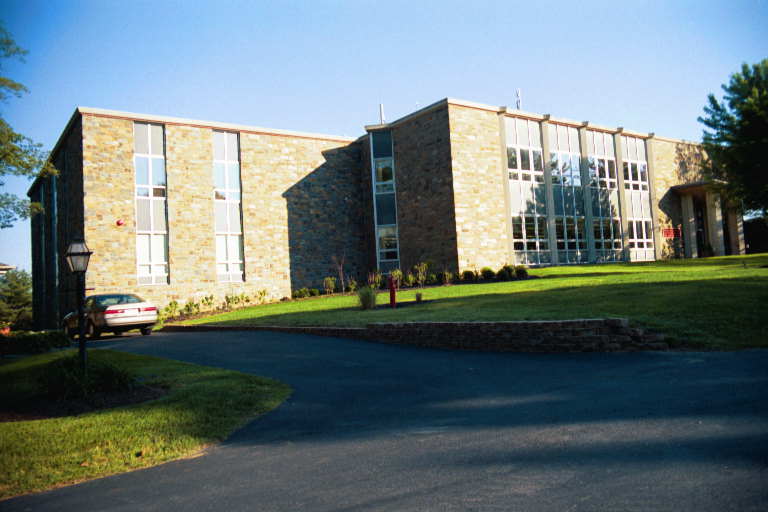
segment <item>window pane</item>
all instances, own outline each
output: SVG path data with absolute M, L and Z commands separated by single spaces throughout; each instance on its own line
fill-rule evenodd
M 391 131 L 387 130 L 388 131 L 377 131 L 371 133 L 373 150 L 373 158 L 392 157 L 392 146 Z
M 395 201 L 395 194 L 380 194 L 376 196 L 376 210 L 377 224 L 384 225 L 396 224 Z
M 218 163 L 214 163 L 214 180 L 215 188 L 221 189 L 226 188 L 225 164 L 216 162 Z
M 239 163 L 227 163 L 228 181 L 228 188 L 233 189 L 240 189 L 240 174 Z
M 512 217 L 512 239 L 523 239 L 522 226 L 522 217 Z
M 563 187 L 556 184 L 553 188 L 555 215 L 564 215 L 564 206 L 562 194 Z
M 228 261 L 240 261 L 240 236 L 227 236 L 227 253 Z
M 217 232 L 225 232 L 228 230 L 227 215 L 227 203 L 223 202 L 215 201 L 214 203 L 215 217 L 215 228 Z
M 163 263 L 167 261 L 167 235 L 152 235 L 151 240 L 151 251 L 152 263 Z
M 647 166 L 645 163 L 641 163 L 640 165 L 639 163 L 639 177 L 640 181 L 644 182 L 648 182 L 647 173 Z
M 530 133 L 530 146 L 536 148 L 541 148 L 541 141 L 540 126 L 538 122 L 533 121 L 529 121 Z
M 135 159 L 136 181 L 136 185 L 149 185 L 149 168 L 148 159 L 145 157 L 136 156 Z
M 166 231 L 165 201 L 161 199 L 162 200 L 153 200 L 152 203 L 154 222 L 153 231 Z
M 142 197 L 149 197 L 150 195 L 150 189 L 146 187 L 138 187 L 136 190 L 136 195 Z
M 165 170 L 164 159 L 160 158 L 152 158 L 152 185 L 157 186 L 166 186 L 166 175 Z
M 149 243 L 150 235 L 137 235 L 136 239 L 137 249 L 137 259 L 139 264 L 144 263 L 150 263 L 150 241 Z
M 624 180 L 628 180 L 630 179 L 629 172 L 629 165 L 627 161 L 623 162 L 623 168 Z
M 578 136 L 578 130 L 572 127 L 568 127 L 568 131 L 570 151 L 576 153 L 580 152 L 580 146 Z
M 134 123 L 134 152 L 136 153 L 149 154 L 148 141 L 148 125 L 143 123 Z
M 516 146 L 517 144 L 515 122 L 514 118 L 505 117 L 505 130 L 506 146 Z
M 164 155 L 163 136 L 163 129 L 162 125 L 154 125 L 150 125 L 151 137 L 151 154 L 156 155 Z
M 583 191 L 584 189 L 580 187 L 573 188 L 575 195 L 574 199 L 575 203 L 575 215 L 580 216 L 584 216 L 584 196 Z
M 534 192 L 536 211 L 539 215 L 546 215 L 546 191 L 544 185 L 534 187 Z
M 642 139 L 637 139 L 637 159 L 643 161 L 647 160 L 646 159 L 645 148 L 645 141 Z
M 229 232 L 241 232 L 240 203 L 232 203 L 228 203 L 229 213 Z
M 510 182 L 510 203 L 511 211 L 513 214 L 524 211 L 524 207 L 520 190 L 520 183 L 516 181 Z
M 615 157 L 614 142 L 613 136 L 609 134 L 604 134 L 605 139 L 606 155 L 610 157 Z
M 225 160 L 225 132 L 213 131 L 214 153 L 214 160 Z
M 381 250 L 388 249 L 397 249 L 397 231 L 395 227 L 378 227 L 379 241 L 379 247 Z
M 571 168 L 574 184 L 578 186 L 581 184 L 580 165 L 580 157 L 577 155 L 571 155 Z
M 376 178 L 377 182 L 388 182 L 393 180 L 393 162 L 391 158 L 380 160 L 376 160 L 375 164 L 376 168 Z
M 238 140 L 238 134 L 234 133 L 226 133 L 226 151 L 227 149 L 226 158 L 229 161 L 239 161 Z
M 539 150 L 534 150 L 533 152 L 532 150 L 533 158 L 533 169 L 537 171 L 543 171 L 542 152 Z
M 146 199 L 137 199 L 136 205 L 137 209 L 137 229 L 141 231 L 151 231 L 150 200 Z
M 529 146 L 529 133 L 527 123 L 527 121 L 523 119 L 516 119 L 516 124 L 518 139 L 518 144 L 521 146 Z
M 513 147 L 507 147 L 507 151 L 508 167 L 510 169 L 518 169 L 517 149 Z
M 217 262 L 223 262 L 227 261 L 227 251 L 226 236 L 220 235 L 216 235 L 216 258 Z
M 165 188 L 161 187 L 156 187 L 152 189 L 153 193 L 152 194 L 153 197 L 165 197 Z
M 522 149 L 520 152 L 521 161 L 520 164 L 520 170 L 531 170 L 530 154 L 528 150 Z

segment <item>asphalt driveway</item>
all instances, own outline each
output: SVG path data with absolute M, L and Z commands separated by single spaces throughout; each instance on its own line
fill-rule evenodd
M 102 346 L 260 374 L 285 381 L 296 389 L 292 398 L 275 411 L 255 421 L 200 457 L 2 502 L 0 510 L 227 511 L 517 510 L 524 511 L 608 510 L 741 511 L 768 510 L 768 351 L 599 354 L 496 354 L 440 351 L 311 336 L 263 332 L 167 333 L 102 342 Z

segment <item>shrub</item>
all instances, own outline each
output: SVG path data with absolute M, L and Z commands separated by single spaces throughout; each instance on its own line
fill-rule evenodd
M 24 331 L 12 332 L 6 336 L 0 336 L 0 355 L 11 354 L 22 354 L 41 353 L 46 352 L 54 348 L 69 347 L 70 341 L 64 332 L 56 330 L 57 331 Z
M 414 274 L 412 272 L 408 272 L 405 276 L 404 278 L 404 282 L 405 286 L 409 287 L 413 287 L 416 281 Z
M 210 309 L 212 308 L 214 303 L 214 299 L 215 299 L 213 295 L 209 295 L 201 298 L 201 305 L 205 307 L 206 309 Z
M 381 274 L 377 271 L 373 271 L 368 274 L 368 286 L 378 290 L 381 286 L 382 282 L 382 278 Z
M 403 279 L 403 274 L 401 270 L 399 269 L 395 269 L 391 271 L 390 275 L 393 279 L 395 288 L 398 289 L 401 287 Z
M 164 310 L 166 314 L 167 318 L 173 318 L 178 315 L 179 311 L 179 303 L 175 300 L 173 300 L 167 304 Z
M 426 284 L 431 285 L 435 285 L 439 283 L 437 275 L 434 273 L 429 273 L 426 280 Z
M 261 304 L 265 302 L 266 302 L 267 295 L 268 291 L 265 289 L 261 289 L 256 292 L 256 296 L 257 302 Z
M 421 287 L 423 287 L 427 279 L 428 264 L 424 262 L 420 262 L 414 266 L 415 277 L 417 284 Z
M 320 293 L 319 289 L 315 288 L 310 288 L 309 291 L 309 295 L 312 296 L 319 296 L 320 294 Z
M 305 287 L 301 288 L 293 291 L 292 296 L 294 298 L 305 298 L 309 296 L 310 294 L 309 289 Z
M 78 399 L 91 400 L 98 393 L 118 393 L 132 390 L 136 384 L 135 378 L 126 370 L 105 362 L 89 360 L 85 374 L 81 371 L 79 357 L 75 355 L 59 359 L 49 364 L 47 369 L 42 375 L 39 383 L 46 395 L 51 399 L 58 400 Z
M 421 303 L 423 300 L 423 293 L 421 292 L 416 292 L 415 296 L 416 300 L 417 303 Z
M 182 310 L 184 314 L 189 315 L 196 314 L 200 312 L 200 304 L 190 298 L 185 304 Z M 227 296 L 228 299 L 231 296 Z
M 365 286 L 360 288 L 357 292 L 358 300 L 361 308 L 365 310 L 370 309 L 374 309 L 376 305 L 377 294 L 377 290 L 369 286 Z
M 438 274 L 437 279 L 438 277 L 438 282 L 444 285 L 449 285 L 453 282 L 454 276 L 454 274 L 450 271 L 446 270 Z
M 524 265 L 519 265 L 515 267 L 515 275 L 517 279 L 524 279 L 528 278 L 528 270 L 526 266 Z
M 352 279 L 350 279 L 347 286 L 348 291 L 353 293 L 356 291 L 357 287 L 358 284 L 356 280 Z
M 514 267 L 508 265 L 504 265 L 497 273 L 497 279 L 504 281 L 508 281 L 514 279 Z
M 471 270 L 466 270 L 462 272 L 461 277 L 462 282 L 464 282 L 471 283 L 476 281 L 477 280 L 477 276 L 475 272 Z
M 480 271 L 480 274 L 483 280 L 486 281 L 491 281 L 495 279 L 496 278 L 496 274 L 495 273 L 491 268 L 486 266 L 487 267 L 483 267 Z
M 330 276 L 323 278 L 323 287 L 326 294 L 331 294 L 335 291 L 336 287 L 336 278 L 331 276 Z

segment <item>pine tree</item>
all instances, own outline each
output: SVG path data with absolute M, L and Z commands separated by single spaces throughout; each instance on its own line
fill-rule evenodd
M 733 203 L 741 202 L 746 210 L 760 211 L 765 216 L 768 209 L 768 58 L 751 66 L 743 64 L 740 72 L 731 75 L 729 83 L 722 86 L 725 94 L 721 104 L 712 93 L 708 97 L 708 105 L 703 108 L 706 116 L 697 119 L 712 131 L 704 130 L 703 145 L 709 160 L 705 168 L 708 176 Z

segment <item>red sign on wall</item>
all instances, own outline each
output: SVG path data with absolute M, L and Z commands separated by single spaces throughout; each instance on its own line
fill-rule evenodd
M 681 238 L 681 230 L 678 228 L 665 228 L 661 231 L 663 232 L 663 237 L 667 239 L 677 238 Z

